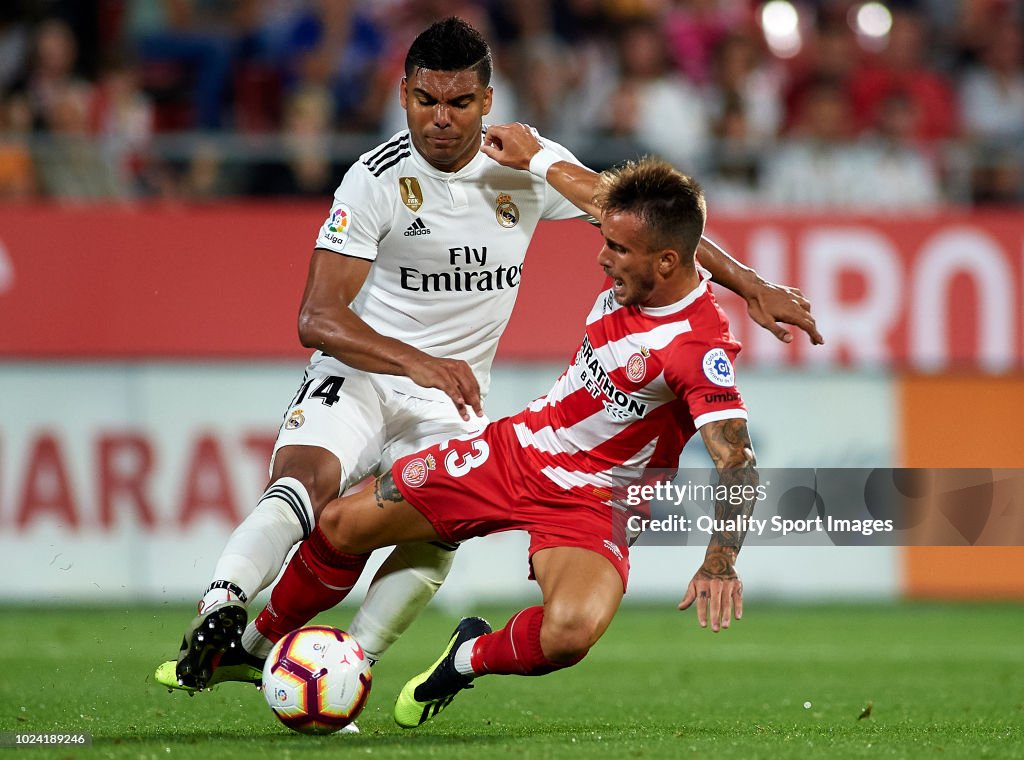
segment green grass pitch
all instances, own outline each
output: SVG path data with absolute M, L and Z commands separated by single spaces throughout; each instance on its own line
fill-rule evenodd
M 718 636 L 698 628 L 692 612 L 678 613 L 673 606 L 624 606 L 604 638 L 579 667 L 541 678 L 487 677 L 433 722 L 411 733 L 397 728 L 389 717 L 393 700 L 405 679 L 429 664 L 446 641 L 457 615 L 430 609 L 375 669 L 374 687 L 357 736 L 307 737 L 291 733 L 275 720 L 255 688 L 232 684 L 193 697 L 160 689 L 150 681 L 155 664 L 171 655 L 190 612 L 178 607 L 79 608 L 0 607 L 0 731 L 92 732 L 92 747 L 12 750 L 12 756 L 104 758 L 245 757 L 530 757 L 908 757 L 1024 757 L 1024 612 L 1019 605 L 954 605 L 924 604 L 797 606 L 750 602 L 744 619 Z M 515 608 L 477 609 L 499 626 Z M 317 620 L 344 627 L 351 613 L 342 609 Z

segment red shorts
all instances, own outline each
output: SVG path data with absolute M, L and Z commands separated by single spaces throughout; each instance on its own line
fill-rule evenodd
M 579 547 L 599 553 L 613 563 L 626 589 L 629 571 L 628 548 L 623 529 L 624 517 L 611 507 L 578 489 L 565 490 L 543 475 L 529 459 L 517 439 L 508 418 L 492 423 L 478 434 L 451 440 L 397 460 L 390 471 L 403 498 L 426 517 L 443 540 L 458 541 L 507 530 L 525 530 L 530 536 L 531 579 L 533 554 L 543 549 L 554 547 Z

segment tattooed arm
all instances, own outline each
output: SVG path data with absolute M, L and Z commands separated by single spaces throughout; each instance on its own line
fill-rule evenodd
M 737 619 L 742 618 L 742 583 L 735 571 L 735 561 L 745 537 L 747 522 L 754 508 L 758 478 L 754 453 L 750 442 L 745 419 L 726 419 L 701 426 L 701 435 L 719 474 L 719 484 L 726 486 L 729 497 L 717 501 L 715 509 L 715 530 L 711 537 L 704 562 L 691 581 L 679 609 L 688 609 L 696 600 L 698 623 L 707 628 L 709 610 L 712 632 L 730 626 L 733 609 Z
M 440 540 L 440 536 L 426 517 L 403 498 L 390 471 L 386 471 L 374 481 L 373 487 L 331 500 L 326 506 L 318 522 L 319 529 L 335 549 L 346 554 L 361 554 L 393 544 Z
M 405 500 L 402 496 L 394 481 L 393 477 L 390 471 L 386 471 L 383 475 L 375 479 L 374 486 L 374 498 L 376 505 L 379 509 L 384 509 L 387 502 L 399 503 Z

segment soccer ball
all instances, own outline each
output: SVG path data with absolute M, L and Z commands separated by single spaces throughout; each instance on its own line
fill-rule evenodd
M 363 708 L 370 691 L 372 680 L 369 662 L 361 647 L 352 636 L 338 629 L 326 626 L 310 626 L 290 632 L 274 646 L 265 662 L 262 678 L 262 690 L 270 708 L 285 726 L 300 733 L 325 734 L 336 732 L 355 720 Z

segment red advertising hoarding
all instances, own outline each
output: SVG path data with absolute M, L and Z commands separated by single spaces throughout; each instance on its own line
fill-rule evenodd
M 312 244 L 326 206 L 246 203 L 203 206 L 7 206 L 0 208 L 0 356 L 11 358 L 298 358 L 306 353 L 296 340 L 296 315 Z M 828 344 L 814 349 L 802 338 L 787 347 L 749 324 L 737 299 L 722 296 L 744 345 L 747 366 L 895 366 L 930 371 L 971 368 L 1000 372 L 1022 369 L 1024 350 L 1024 215 L 1016 213 L 955 213 L 908 217 L 780 216 L 712 216 L 708 234 L 770 279 L 798 285 L 811 300 Z M 542 224 L 528 255 L 517 309 L 498 354 L 508 360 L 565 359 L 578 342 L 582 318 L 604 280 L 595 260 L 601 236 L 583 222 Z

